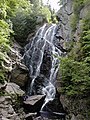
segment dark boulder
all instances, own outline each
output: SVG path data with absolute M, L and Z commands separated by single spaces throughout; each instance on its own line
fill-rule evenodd
M 30 113 L 34 112 L 32 113 L 37 112 L 39 112 L 43 104 L 45 99 L 45 95 L 32 95 L 34 96 L 30 96 L 27 98 L 26 99 L 23 103 L 24 109 L 25 107 L 26 112 L 32 112 Z

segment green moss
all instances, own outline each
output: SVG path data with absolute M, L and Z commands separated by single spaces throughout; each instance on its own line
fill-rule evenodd
M 79 15 L 80 11 L 84 6 L 84 0 L 73 0 L 73 5 L 74 13 L 78 15 Z
M 77 27 L 78 20 L 78 16 L 75 14 L 74 13 L 71 17 L 70 23 L 71 25 L 72 31 L 75 31 Z
M 72 30 L 74 33 L 77 27 L 77 24 L 79 21 L 80 12 L 82 8 L 83 8 L 88 4 L 90 4 L 90 1 L 88 0 L 73 0 L 73 13 L 71 17 L 71 21 L 70 21 Z M 86 18 L 90 16 L 89 11 L 86 12 L 88 13 L 85 13 Z

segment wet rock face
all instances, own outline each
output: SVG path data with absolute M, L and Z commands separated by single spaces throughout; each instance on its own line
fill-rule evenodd
M 32 42 L 29 43 L 25 48 L 24 61 L 29 70 L 29 74 L 31 81 L 31 85 L 29 85 L 29 93 L 30 95 L 30 90 L 32 87 L 31 94 L 43 94 L 42 89 L 51 84 L 55 84 L 54 81 L 55 83 L 56 73 L 57 75 L 59 61 L 57 57 L 55 57 L 55 55 L 58 56 L 62 55 L 61 54 L 61 50 L 56 46 L 59 46 L 59 39 L 57 43 L 57 40 L 56 35 L 57 29 L 57 25 L 54 25 L 54 24 L 50 26 L 46 24 L 42 26 L 38 31 L 32 41 Z
M 38 94 L 36 95 L 41 94 L 42 94 L 42 90 L 45 85 L 48 85 L 49 80 L 42 74 L 41 73 L 38 77 L 37 75 L 36 81 L 35 79 L 34 84 L 32 88 L 33 89 L 32 94 Z

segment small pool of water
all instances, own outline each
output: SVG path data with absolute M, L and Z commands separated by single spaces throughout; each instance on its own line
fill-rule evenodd
M 65 113 L 52 112 L 44 111 L 40 111 L 40 115 L 43 117 L 51 119 L 54 119 L 65 120 Z

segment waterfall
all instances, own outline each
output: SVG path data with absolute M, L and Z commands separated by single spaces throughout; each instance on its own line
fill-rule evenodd
M 32 40 L 27 46 L 26 44 L 24 58 L 25 63 L 29 70 L 30 78 L 31 83 L 29 84 L 28 89 L 28 95 L 37 94 L 44 94 L 46 95 L 45 102 L 42 107 L 42 111 L 44 107 L 49 101 L 52 101 L 55 97 L 56 92 L 55 85 L 55 81 L 56 77 L 59 67 L 59 62 L 58 58 L 61 54 L 61 52 L 59 48 L 57 47 L 58 45 L 57 39 L 55 35 L 57 30 L 57 25 L 54 24 L 50 25 L 44 24 L 37 32 L 35 36 Z

